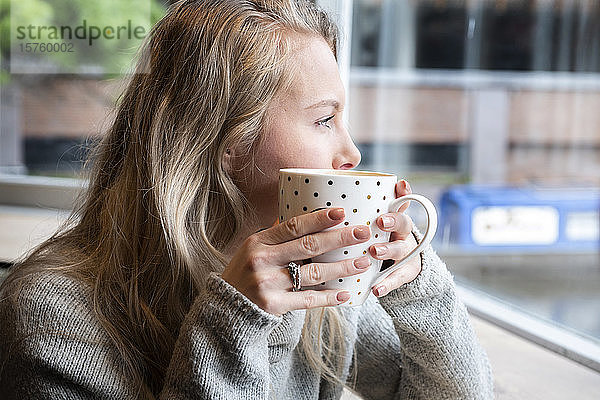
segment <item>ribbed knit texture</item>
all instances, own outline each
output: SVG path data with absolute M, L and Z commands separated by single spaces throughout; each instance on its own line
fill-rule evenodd
M 341 309 L 351 328 L 346 340 L 348 353 L 339 357 L 345 361 L 346 375 L 351 383 L 352 349 L 356 349 L 358 374 L 355 391 L 366 399 L 493 399 L 492 371 L 486 354 L 479 344 L 464 306 L 457 297 L 452 276 L 429 245 L 421 254 L 423 270 L 415 280 L 379 299 L 372 295 L 361 307 Z M 292 311 L 279 317 L 262 310 L 216 274 L 212 272 L 182 324 L 159 399 L 339 399 L 343 390 L 320 378 L 305 362 L 299 342 L 306 310 Z M 50 272 L 33 275 L 15 302 L 3 300 L 0 305 L 0 399 L 134 399 L 136 390 L 124 377 L 119 355 L 93 313 L 90 288 L 70 278 Z M 423 237 L 414 231 L 418 241 Z

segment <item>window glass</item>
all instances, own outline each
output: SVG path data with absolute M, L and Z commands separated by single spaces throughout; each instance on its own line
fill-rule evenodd
M 168 4 L 167 0 L 108 0 L 98 1 L 76 0 L 7 0 L 0 3 L 0 173 L 71 177 L 77 176 L 91 145 L 100 138 L 112 119 L 110 111 L 122 89 L 124 76 L 134 64 L 137 50 L 153 24 L 163 15 Z
M 585 0 L 405 0 L 353 0 L 352 5 L 350 76 L 347 92 L 350 131 L 362 154 L 361 169 L 385 170 L 407 179 L 415 192 L 430 196 L 437 204 L 441 220 L 434 244 L 458 281 L 500 297 L 537 316 L 596 339 L 600 338 L 600 263 L 599 259 L 600 143 L 600 2 Z M 85 18 L 99 17 L 97 26 L 127 26 L 128 20 L 149 28 L 163 13 L 169 1 L 139 0 L 117 3 L 138 5 L 117 11 L 111 1 L 91 2 L 80 0 L 67 1 L 15 0 L 0 2 L 0 172 L 52 176 L 74 176 L 81 167 L 88 145 L 99 139 L 112 118 L 108 112 L 122 90 L 122 74 L 127 67 L 101 56 L 103 52 L 85 51 L 73 58 L 65 53 L 37 59 L 29 47 L 48 41 L 11 42 L 11 18 L 36 19 L 38 26 L 82 25 Z M 416 204 L 408 211 L 419 224 L 423 219 Z M 123 59 L 133 59 L 134 51 L 122 54 Z
M 516 0 L 492 1 L 429 0 L 395 1 L 355 0 L 353 4 L 350 82 L 349 87 L 349 129 L 363 156 L 360 168 L 391 171 L 410 182 L 414 192 L 424 194 L 436 201 L 440 219 L 434 245 L 458 281 L 508 302 L 531 314 L 595 340 L 600 340 L 600 268 L 599 251 L 600 229 L 600 53 L 600 3 L 591 1 Z M 417 204 L 408 211 L 416 222 L 423 221 Z

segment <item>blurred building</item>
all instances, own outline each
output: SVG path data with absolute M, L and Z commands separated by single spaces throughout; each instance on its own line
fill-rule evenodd
M 556 183 L 574 185 L 600 185 L 600 68 L 600 1 L 527 0 L 406 0 L 353 0 L 351 36 L 351 62 L 348 96 L 349 128 L 363 155 L 361 166 L 442 176 L 442 182 Z M 21 161 L 29 173 L 68 174 L 79 167 L 86 150 L 78 145 L 103 133 L 110 122 L 110 110 L 122 87 L 120 79 L 109 81 L 82 76 L 21 76 L 18 96 L 12 96 L 13 108 L 19 110 L 16 132 L 20 138 Z
M 354 137 L 364 145 L 367 162 L 384 157 L 383 165 L 397 165 L 397 170 L 427 169 L 449 173 L 477 182 L 600 184 L 600 117 L 597 112 L 600 101 L 600 4 L 596 1 L 510 0 L 499 1 L 423 0 L 396 1 L 386 0 L 355 0 L 353 13 L 351 86 L 349 91 L 351 108 L 350 123 Z

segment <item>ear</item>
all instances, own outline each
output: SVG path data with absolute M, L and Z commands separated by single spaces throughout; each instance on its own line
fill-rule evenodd
M 226 149 L 226 151 L 223 157 L 222 162 L 222 168 L 229 174 L 231 173 L 232 159 L 231 149 Z

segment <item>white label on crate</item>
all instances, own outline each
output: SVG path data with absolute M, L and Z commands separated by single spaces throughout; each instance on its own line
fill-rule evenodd
M 600 238 L 600 217 L 599 212 L 590 211 L 582 212 L 571 212 L 567 214 L 565 232 L 568 241 L 598 241 Z
M 546 206 L 490 206 L 488 207 L 478 207 L 473 210 L 471 217 L 471 232 L 473 243 L 480 245 L 548 245 L 556 242 L 559 235 L 559 214 L 557 208 Z

